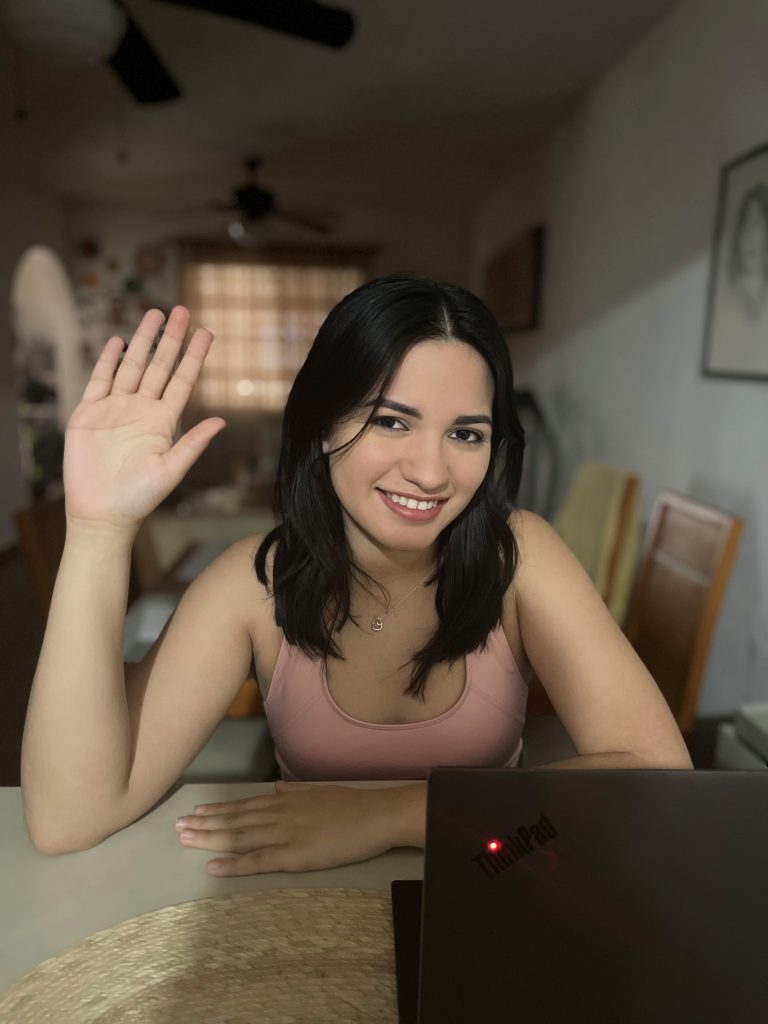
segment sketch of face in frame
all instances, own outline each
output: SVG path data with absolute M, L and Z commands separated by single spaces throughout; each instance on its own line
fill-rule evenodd
M 749 320 L 758 320 L 768 307 L 768 186 L 760 182 L 745 193 L 740 203 L 731 239 L 729 276 L 731 285 L 744 314 Z

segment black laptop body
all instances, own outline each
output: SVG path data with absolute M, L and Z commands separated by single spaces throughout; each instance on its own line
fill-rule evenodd
M 596 770 L 434 768 L 429 775 L 424 887 L 399 885 L 400 933 L 396 948 L 401 1019 L 404 1024 L 474 1024 L 487 1021 L 611 1024 L 755 1024 L 768 1018 L 768 771 Z

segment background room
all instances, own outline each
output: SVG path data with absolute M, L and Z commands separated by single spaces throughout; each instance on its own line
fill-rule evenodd
M 580 557 L 668 698 L 698 766 L 765 767 L 768 752 L 756 704 L 768 700 L 768 478 L 768 201 L 768 128 L 765 123 L 767 0 L 646 0 L 472 4 L 467 0 L 342 4 L 355 18 L 354 36 L 342 48 L 160 0 L 133 0 L 123 6 L 71 1 L 46 28 L 43 4 L 5 4 L 0 26 L 0 297 L 0 687 L 0 785 L 18 785 L 21 730 L 63 537 L 61 470 L 63 430 L 103 342 L 113 333 L 128 337 L 144 309 L 184 302 L 218 337 L 187 417 L 223 415 L 230 425 L 143 529 L 134 553 L 125 660 L 141 658 L 191 578 L 228 542 L 269 527 L 282 404 L 326 310 L 359 282 L 404 269 L 469 287 L 486 299 L 507 332 L 529 446 L 520 502 L 551 520 Z M 188 778 L 264 779 L 272 769 L 269 736 L 252 679 Z M 566 756 L 567 741 L 545 696 L 532 687 L 526 763 Z M 120 63 L 128 16 L 150 43 L 171 84 L 151 77 L 152 61 Z

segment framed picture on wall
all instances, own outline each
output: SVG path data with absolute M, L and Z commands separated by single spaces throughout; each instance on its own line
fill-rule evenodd
M 750 379 L 768 379 L 768 143 L 726 164 L 721 171 L 715 233 L 711 260 L 702 372 L 706 375 Z
M 503 248 L 486 264 L 483 282 L 483 300 L 506 332 L 515 332 L 535 329 L 539 324 L 541 285 L 544 245 L 544 227 L 537 227 L 527 231 Z

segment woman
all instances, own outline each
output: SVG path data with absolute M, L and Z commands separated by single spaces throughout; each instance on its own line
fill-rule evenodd
M 212 416 L 173 443 L 174 432 L 213 338 L 198 328 L 174 373 L 189 317 L 183 307 L 173 309 L 152 360 L 146 359 L 163 318 L 158 310 L 147 313 L 120 363 L 121 339 L 109 339 L 68 427 L 64 464 L 67 537 L 30 702 L 23 749 L 22 778 L 27 826 L 38 849 L 54 852 L 87 848 L 140 816 L 162 796 L 203 746 L 231 702 L 254 660 L 284 775 L 272 794 L 198 809 L 176 825 L 182 844 L 234 855 L 208 862 L 208 871 L 222 875 L 318 869 L 362 860 L 397 845 L 424 845 L 426 783 L 364 791 L 341 785 L 310 786 L 284 778 L 425 778 L 431 763 L 517 764 L 526 695 L 524 673 L 535 670 L 580 754 L 558 767 L 692 767 L 685 746 L 662 696 L 616 625 L 581 567 L 544 521 L 511 508 L 520 473 L 523 439 L 511 405 L 512 377 L 506 345 L 497 324 L 479 301 L 462 289 L 405 275 L 372 281 L 345 298 L 325 321 L 287 401 L 277 488 L 283 523 L 268 535 L 235 543 L 189 587 L 159 639 L 141 663 L 123 665 L 121 649 L 132 542 L 142 521 L 177 484 L 225 422 Z

